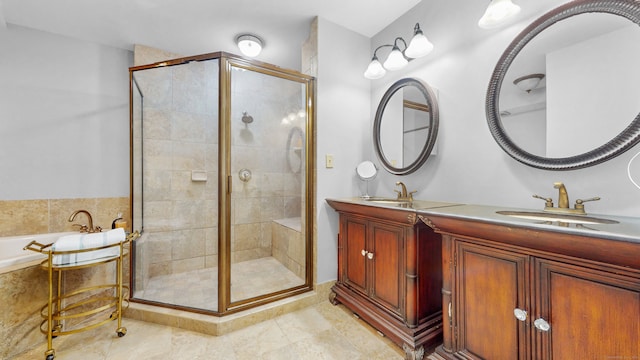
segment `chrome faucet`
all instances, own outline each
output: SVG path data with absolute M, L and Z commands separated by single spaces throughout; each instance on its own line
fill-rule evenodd
M 551 212 L 571 214 L 584 215 L 586 214 L 584 207 L 584 202 L 591 201 L 595 201 L 600 200 L 600 197 L 595 197 L 587 199 L 577 199 L 573 209 L 569 207 L 569 198 L 568 193 L 565 186 L 562 182 L 554 182 L 554 188 L 558 190 L 558 207 L 554 207 L 552 198 L 547 198 L 537 195 L 533 195 L 534 198 L 545 200 L 545 206 L 544 211 Z
M 86 216 L 88 220 L 88 225 L 84 225 L 74 224 L 75 226 L 79 226 L 80 228 L 80 232 L 86 232 L 90 233 L 99 232 L 102 230 L 99 226 L 94 228 L 93 224 L 93 220 L 91 215 L 88 211 L 84 210 L 75 210 L 70 216 L 68 220 L 69 222 L 73 222 L 76 216 L 80 213 L 84 213 Z
M 396 199 L 401 200 L 413 201 L 413 199 L 412 195 L 418 191 L 413 191 L 409 193 L 408 194 L 407 189 L 404 183 L 400 181 L 398 181 L 397 183 L 396 181 L 396 186 L 400 186 L 402 190 L 393 190 L 398 194 Z

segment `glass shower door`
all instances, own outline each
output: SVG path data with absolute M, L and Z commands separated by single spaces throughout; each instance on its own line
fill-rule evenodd
M 142 230 L 142 237 L 135 242 L 133 296 L 143 301 L 214 311 L 218 311 L 218 122 L 219 60 L 195 61 L 166 66 L 144 68 L 131 72 L 134 88 L 132 104 L 133 155 L 132 160 L 134 229 Z
M 266 68 L 244 66 L 240 63 L 230 66 L 230 172 L 230 245 L 229 249 L 230 275 L 230 307 L 261 299 L 264 295 L 282 292 L 304 286 L 307 278 L 307 255 L 305 223 L 306 166 L 305 161 L 305 138 L 307 121 L 306 100 L 306 84 L 283 76 Z
M 133 248 L 132 300 L 174 308 L 223 315 L 312 290 L 312 235 L 313 187 L 310 176 L 313 172 L 312 117 L 313 78 L 293 71 L 223 53 L 213 53 L 131 68 L 132 194 L 133 228 L 143 232 Z

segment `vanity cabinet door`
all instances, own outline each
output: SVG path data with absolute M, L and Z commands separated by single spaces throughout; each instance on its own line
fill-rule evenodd
M 342 257 L 340 263 L 342 266 L 340 273 L 340 281 L 354 290 L 360 292 L 366 296 L 368 292 L 367 287 L 366 264 L 367 266 L 367 234 L 368 220 L 354 216 L 342 216 L 341 221 L 340 250 Z
M 457 241 L 455 259 L 456 265 L 455 284 L 457 297 L 455 315 L 457 338 L 457 352 L 465 358 L 499 360 L 528 359 L 528 317 L 521 321 L 514 316 L 514 309 L 528 310 L 528 282 L 529 256 L 517 253 L 504 251 L 500 249 L 476 245 L 462 241 Z
M 538 259 L 535 263 L 536 285 L 536 306 L 535 317 L 531 321 L 542 319 L 547 322 L 549 328 L 532 327 L 536 345 L 534 359 L 640 359 L 640 283 L 637 278 L 627 277 L 610 272 L 575 266 L 558 262 Z
M 396 226 L 379 222 L 370 222 L 370 240 L 367 248 L 369 252 L 366 257 L 370 267 L 371 281 L 370 297 L 380 305 L 402 317 L 403 313 L 402 309 L 404 289 L 403 273 L 404 266 L 403 259 L 404 227 Z

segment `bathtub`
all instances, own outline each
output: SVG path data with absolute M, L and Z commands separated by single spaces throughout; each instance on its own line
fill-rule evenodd
M 20 269 L 38 264 L 46 258 L 47 255 L 27 250 L 23 250 L 24 247 L 34 240 L 40 243 L 45 244 L 53 243 L 61 236 L 78 233 L 76 232 L 63 232 L 59 233 L 54 233 L 0 237 L 0 274 Z

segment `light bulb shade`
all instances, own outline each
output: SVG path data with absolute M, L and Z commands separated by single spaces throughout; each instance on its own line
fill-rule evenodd
M 365 78 L 372 79 L 377 79 L 381 78 L 386 74 L 386 70 L 383 68 L 382 64 L 378 61 L 377 57 L 374 57 L 367 68 L 364 74 Z
M 532 74 L 524 76 L 518 78 L 513 81 L 514 84 L 523 91 L 529 93 L 535 89 L 539 86 L 541 81 L 545 76 L 544 74 Z
M 408 60 L 404 56 L 397 46 L 394 46 L 393 49 L 387 58 L 383 65 L 388 70 L 393 71 L 398 70 L 404 67 L 408 64 Z
M 405 51 L 405 56 L 412 58 L 417 58 L 425 56 L 433 50 L 434 46 L 420 30 L 412 39 L 408 47 Z
M 484 14 L 478 23 L 478 27 L 485 29 L 495 28 L 506 22 L 506 21 L 520 12 L 520 7 L 512 3 L 511 0 L 491 0 L 491 1 Z
M 261 51 L 263 47 L 263 43 L 261 39 L 254 35 L 248 34 L 244 34 L 237 37 L 236 40 L 237 45 L 242 53 L 246 56 L 251 57 L 256 57 Z

